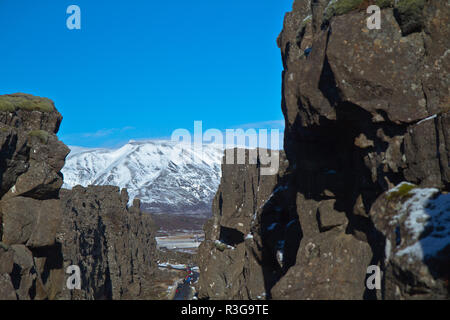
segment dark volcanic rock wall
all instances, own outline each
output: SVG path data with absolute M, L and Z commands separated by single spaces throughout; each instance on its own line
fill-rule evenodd
M 145 292 L 151 285 L 152 275 L 156 266 L 154 257 L 156 245 L 154 238 L 155 228 L 149 214 L 141 213 L 139 200 L 135 200 L 132 207 L 127 208 L 128 194 L 124 188 L 120 193 L 118 187 L 108 186 L 91 186 L 87 188 L 78 186 L 70 190 L 61 190 L 61 200 L 63 208 L 63 222 L 58 237 L 62 244 L 64 263 L 65 267 L 72 265 L 77 265 L 81 268 L 83 290 L 64 290 L 62 297 L 66 299 L 132 299 L 145 298 Z
M 209 262 L 203 266 L 201 280 L 203 297 L 220 298 L 254 297 L 222 289 L 236 284 L 233 279 L 238 279 L 239 292 L 245 292 L 258 280 L 265 285 L 265 297 L 277 299 L 389 299 L 448 298 L 448 288 L 450 235 L 446 226 L 450 210 L 447 206 L 450 186 L 450 102 L 449 5 L 448 1 L 359 1 L 297 0 L 285 18 L 283 30 L 278 39 L 283 61 L 282 109 L 286 119 L 285 150 L 289 166 L 274 179 L 261 182 L 260 189 L 271 195 L 266 202 L 251 189 L 239 187 L 250 177 L 257 177 L 253 167 L 224 168 L 219 194 L 223 205 L 244 199 L 266 203 L 257 213 L 253 223 L 244 219 L 254 208 L 231 212 L 235 220 L 243 219 L 243 230 L 253 230 L 253 252 L 261 270 L 250 273 L 256 278 L 250 282 L 244 277 L 228 277 L 233 272 L 243 274 L 242 261 L 253 260 L 244 252 L 236 260 L 234 251 L 225 249 L 220 254 L 210 243 Z M 368 265 L 379 265 L 383 273 L 382 290 L 369 290 L 366 286 Z M 367 5 L 380 4 L 382 22 L 380 31 L 366 29 Z M 424 193 L 429 193 L 421 208 L 407 201 Z M 208 232 L 214 234 L 222 223 L 216 218 L 216 223 L 209 226 Z M 414 191 L 404 190 L 403 180 L 414 183 Z M 215 204 L 214 216 L 219 218 L 224 211 Z M 429 250 L 430 243 L 438 241 L 438 251 Z M 234 261 L 237 266 L 218 266 L 228 260 Z M 203 272 L 212 265 L 217 267 L 210 274 Z M 440 203 L 433 202 L 441 189 Z M 223 226 L 236 230 L 236 224 Z M 437 188 L 430 195 L 429 187 Z M 220 282 L 220 289 L 213 289 Z M 423 230 L 417 234 L 411 230 Z M 397 196 L 391 197 L 388 190 Z
M 59 194 L 63 180 L 60 172 L 69 149 L 55 137 L 62 119 L 51 100 L 24 94 L 0 95 L 0 299 L 127 299 L 144 297 L 154 268 L 153 255 L 156 250 L 152 222 L 149 216 L 142 214 L 137 200 L 132 208 L 127 208 L 128 194 L 113 187 L 76 188 L 72 191 L 63 191 L 61 200 Z M 66 287 L 66 267 L 74 264 L 80 266 L 82 285 L 81 290 L 68 291 Z
M 61 248 L 55 239 L 62 219 L 62 211 L 58 196 L 59 189 L 63 183 L 60 171 L 64 164 L 64 160 L 69 150 L 56 136 L 62 117 L 50 100 L 23 94 L 0 96 L 0 198 L 0 267 L 0 299 L 54 299 L 59 292 L 64 278 L 64 272 L 62 268 Z
M 279 180 L 279 176 L 260 176 L 259 165 L 234 165 L 222 164 L 222 176 L 220 185 L 213 202 L 213 217 L 205 224 L 205 240 L 200 246 L 197 258 L 201 274 L 198 287 L 200 298 L 223 299 L 264 299 L 266 291 L 264 280 L 262 244 L 259 234 L 259 223 L 258 218 L 264 205 L 274 189 Z M 283 152 L 280 156 L 280 171 L 284 170 L 286 163 Z
M 364 281 L 367 265 L 380 263 L 385 254 L 385 237 L 388 231 L 372 223 L 382 212 L 370 209 L 381 193 L 404 181 L 410 181 L 422 187 L 434 187 L 449 191 L 450 128 L 449 121 L 450 100 L 449 95 L 450 79 L 448 75 L 450 60 L 448 44 L 450 7 L 447 1 L 421 1 L 400 0 L 395 6 L 389 1 L 383 1 L 381 30 L 369 30 L 366 26 L 366 1 L 344 11 L 342 6 L 349 1 L 341 0 L 331 4 L 327 1 L 295 1 L 293 11 L 286 16 L 283 30 L 278 40 L 284 62 L 282 108 L 286 118 L 285 149 L 291 166 L 294 170 L 293 181 L 297 190 L 296 202 L 303 231 L 313 227 L 317 236 L 304 232 L 296 264 L 271 292 L 275 298 L 375 298 L 375 292 L 365 290 Z M 387 284 L 377 297 L 408 298 L 400 288 Z M 329 217 L 343 216 L 342 225 L 346 227 L 337 235 L 336 222 L 324 228 L 323 221 L 328 221 Z M 308 262 L 312 246 L 320 255 Z M 433 274 L 444 282 L 447 275 Z M 307 215 L 315 215 L 318 225 L 313 222 Z M 337 241 L 341 237 L 347 238 L 348 243 Z M 340 290 L 349 285 L 348 292 Z M 435 297 L 430 289 L 428 297 Z M 395 296 L 390 290 L 398 290 Z

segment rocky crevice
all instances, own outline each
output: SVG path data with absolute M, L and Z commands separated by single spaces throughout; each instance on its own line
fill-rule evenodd
M 0 287 L 0 300 L 59 299 L 138 299 L 148 297 L 147 293 L 156 265 L 154 257 L 156 246 L 154 238 L 155 230 L 151 218 L 141 213 L 139 200 L 128 209 L 128 191 L 112 187 L 102 187 L 76 188 L 72 191 L 60 191 L 63 181 L 61 170 L 69 150 L 56 136 L 62 118 L 51 100 L 26 94 L 0 95 Z M 66 267 L 77 264 L 81 270 L 82 290 L 69 290 L 66 285 Z
M 61 228 L 57 236 L 63 247 L 64 264 L 66 267 L 73 264 L 78 265 L 82 271 L 84 287 L 83 291 L 63 290 L 62 298 L 67 299 L 134 299 L 145 298 L 145 291 L 151 286 L 152 276 L 156 267 L 155 259 L 156 245 L 153 235 L 156 231 L 150 216 L 142 213 L 140 209 L 140 203 L 136 200 L 132 207 L 127 207 L 128 195 L 124 188 L 119 193 L 119 188 L 110 186 L 92 186 L 85 188 L 79 186 L 69 190 L 62 190 L 60 194 L 63 205 L 64 217 Z
M 283 62 L 282 110 L 286 119 L 285 142 L 286 162 L 276 179 L 262 181 L 258 188 L 269 191 L 252 221 L 244 220 L 244 229 L 250 227 L 253 237 L 244 243 L 254 255 L 246 255 L 246 265 L 252 265 L 261 271 L 252 270 L 252 274 L 264 283 L 264 298 L 283 299 L 383 299 L 448 298 L 448 272 L 443 271 L 448 264 L 449 240 L 440 259 L 415 259 L 416 268 L 397 257 L 401 249 L 390 248 L 397 229 L 387 228 L 386 222 L 394 223 L 396 212 L 380 205 L 390 190 L 404 181 L 412 182 L 420 189 L 433 187 L 439 189 L 445 198 L 449 189 L 449 91 L 448 70 L 450 63 L 445 42 L 450 32 L 448 3 L 424 1 L 420 8 L 407 5 L 408 0 L 385 3 L 382 10 L 382 29 L 367 30 L 365 9 L 369 3 L 347 8 L 348 1 L 340 0 L 332 2 L 326 0 L 304 1 L 297 0 L 285 18 L 283 30 L 278 39 Z M 223 203 L 234 202 L 240 197 L 257 199 L 265 194 L 239 194 L 239 185 L 258 174 L 252 166 L 245 167 L 224 167 L 219 193 Z M 200 280 L 203 284 L 200 291 L 204 298 L 231 299 L 241 297 L 230 291 L 205 289 L 214 282 L 212 274 L 202 272 L 220 263 L 233 251 L 221 253 L 210 247 L 210 257 L 205 257 Z M 378 265 L 384 273 L 382 290 L 370 290 L 366 287 L 367 269 L 371 265 Z M 229 208 L 227 213 L 221 208 L 222 215 L 205 228 L 207 233 L 222 226 L 228 215 L 244 218 L 251 211 Z M 238 290 L 254 288 L 255 279 L 242 279 Z M 422 245 L 411 233 L 402 231 L 403 241 Z M 400 197 L 388 202 L 393 208 L 399 208 L 408 199 Z M 232 273 L 235 269 L 228 266 L 226 270 L 214 269 L 218 273 Z M 398 230 L 410 230 L 400 220 Z M 409 208 L 406 215 L 414 216 L 417 212 Z M 386 257 L 391 249 L 395 252 L 394 257 Z

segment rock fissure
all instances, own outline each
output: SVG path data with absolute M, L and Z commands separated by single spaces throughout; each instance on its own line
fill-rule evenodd
M 236 247 L 236 252 L 252 270 L 252 277 L 241 278 L 238 290 L 226 290 L 227 283 L 220 284 L 214 274 L 229 274 L 242 269 L 241 265 L 225 269 L 220 267 L 231 253 L 218 253 L 213 260 L 202 254 L 200 283 L 216 281 L 215 291 L 200 285 L 200 297 L 216 299 L 235 299 L 261 291 L 256 280 L 263 281 L 267 299 L 381 299 L 448 298 L 448 273 L 443 271 L 448 264 L 448 258 L 417 261 L 412 265 L 407 262 L 411 256 L 398 257 L 404 243 L 419 243 L 406 228 L 407 219 L 397 222 L 399 232 L 388 223 L 393 223 L 401 198 L 387 199 L 392 191 L 406 181 L 417 184 L 417 188 L 435 188 L 449 192 L 449 140 L 448 77 L 441 76 L 447 72 L 428 67 L 439 60 L 446 48 L 441 40 L 448 39 L 449 28 L 445 26 L 436 27 L 436 21 L 449 21 L 447 3 L 425 2 L 420 10 L 404 5 L 407 1 L 382 7 L 383 28 L 376 31 L 366 29 L 365 11 L 353 10 L 329 16 L 326 24 L 322 23 L 323 14 L 330 2 L 326 0 L 310 2 L 297 0 L 285 18 L 283 30 L 277 40 L 283 60 L 282 109 L 286 122 L 284 145 L 287 159 L 280 159 L 280 171 L 276 177 L 258 180 L 258 191 L 237 194 L 240 185 L 259 176 L 255 167 L 222 166 L 223 176 L 217 197 L 221 198 L 220 207 L 213 206 L 214 215 L 220 211 L 220 218 L 215 218 L 214 225 L 232 227 L 233 223 L 240 222 L 245 227 L 251 225 L 252 237 Z M 366 289 L 367 266 L 378 265 L 383 273 L 381 291 Z M 233 203 L 252 202 L 236 213 Z M 393 247 L 400 232 L 402 242 Z M 212 224 L 207 224 L 205 230 L 208 235 Z M 425 232 L 420 238 L 429 239 Z M 421 283 L 427 284 L 425 292 Z

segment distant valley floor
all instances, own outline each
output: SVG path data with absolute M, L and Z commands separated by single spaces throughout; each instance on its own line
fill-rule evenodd
M 179 234 L 179 233 L 186 234 L 192 234 L 203 233 L 203 227 L 206 222 L 209 218 L 207 215 L 197 215 L 171 214 L 150 214 L 154 222 L 158 227 L 157 236 L 165 236 Z

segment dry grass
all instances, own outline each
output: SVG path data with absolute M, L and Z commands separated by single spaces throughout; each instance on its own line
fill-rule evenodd
M 0 111 L 12 112 L 19 109 L 30 111 L 50 112 L 55 110 L 54 104 L 50 99 L 38 97 L 32 95 L 21 93 L 12 94 L 4 95 L 0 96 Z

